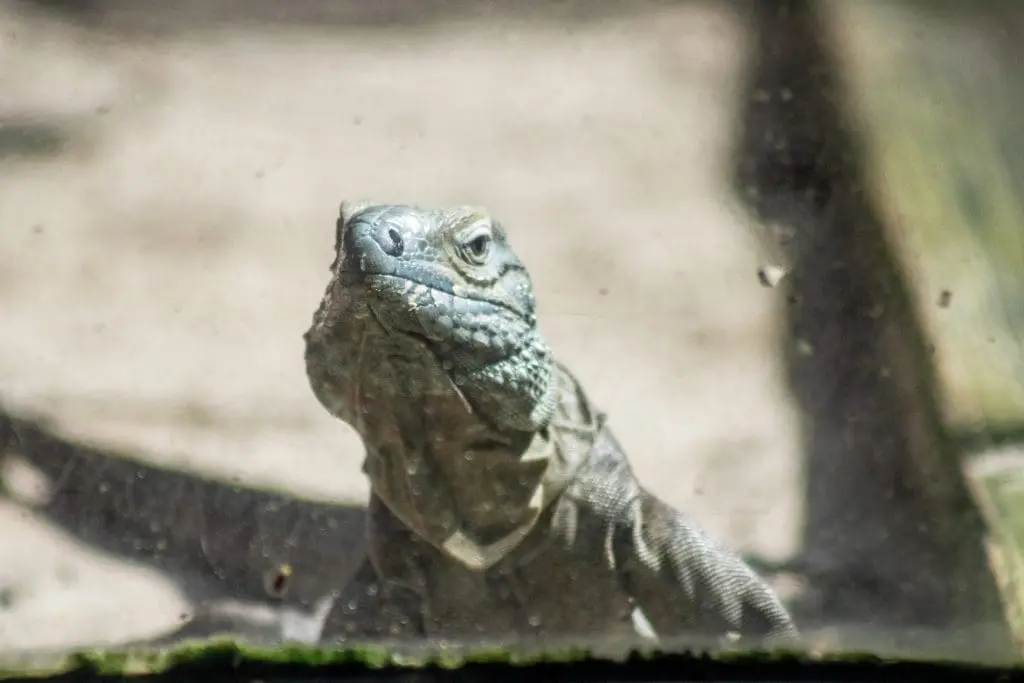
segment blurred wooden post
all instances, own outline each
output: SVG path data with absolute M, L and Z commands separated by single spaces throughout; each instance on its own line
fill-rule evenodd
M 992 447 L 1002 436 L 1018 436 L 1024 424 L 1024 124 L 1024 73 L 1020 68 L 1024 45 L 1024 11 L 1014 2 L 952 3 L 881 1 L 852 3 L 835 0 L 828 3 L 828 16 L 850 94 L 849 103 L 855 125 L 862 135 L 866 196 L 878 210 L 893 253 L 911 285 L 912 299 L 934 348 L 934 361 L 943 390 L 942 419 L 960 435 L 961 459 L 965 442 L 973 452 L 965 462 L 969 484 L 985 518 L 984 543 L 1000 589 L 1004 609 L 1019 648 L 1024 646 L 1024 595 L 1021 591 L 1024 537 L 1024 448 Z M 962 558 L 962 563 L 984 563 L 981 554 Z
M 927 195 L 935 173 L 966 163 L 912 121 L 935 94 L 918 65 L 906 62 L 904 52 L 879 50 L 879 42 L 902 47 L 919 43 L 914 16 L 877 18 L 889 3 L 792 0 L 758 3 L 751 16 L 753 46 L 736 175 L 738 190 L 766 227 L 775 252 L 790 270 L 783 339 L 791 388 L 804 415 L 806 517 L 803 566 L 813 588 L 800 608 L 806 621 L 848 625 L 839 646 L 984 658 L 1005 655 L 1009 645 L 992 572 L 985 561 L 985 527 L 966 480 L 958 445 L 949 428 L 949 377 L 943 355 L 937 371 L 931 354 L 936 315 L 973 303 L 985 291 L 972 271 L 950 269 L 966 236 L 943 217 L 954 208 L 937 205 L 956 201 L 947 187 Z M 906 237 L 940 232 L 957 250 L 923 250 Z M 951 65 L 961 58 L 956 45 L 946 45 L 945 58 Z M 922 260 L 933 277 L 920 278 Z M 974 287 L 960 302 L 960 288 Z M 978 125 L 977 120 L 963 119 L 959 125 Z M 1012 195 L 1000 189 L 1005 204 Z

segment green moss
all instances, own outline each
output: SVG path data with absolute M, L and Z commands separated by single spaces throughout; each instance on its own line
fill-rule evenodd
M 414 653 L 398 654 L 386 645 L 368 645 L 344 648 L 298 646 L 254 647 L 229 638 L 186 643 L 164 650 L 142 651 L 97 650 L 75 653 L 52 662 L 47 666 L 30 670 L 0 670 L 0 679 L 14 677 L 44 678 L 63 674 L 88 679 L 161 674 L 181 679 L 228 673 L 241 677 L 250 676 L 266 680 L 273 676 L 321 674 L 338 674 L 344 671 L 391 668 L 431 668 L 456 669 L 468 666 L 562 667 L 572 665 L 588 668 L 625 667 L 644 671 L 665 668 L 739 670 L 745 669 L 804 670 L 810 668 L 848 671 L 852 667 L 862 670 L 884 667 L 940 667 L 970 675 L 991 670 L 983 666 L 958 662 L 889 660 L 873 654 L 852 652 L 825 655 L 789 650 L 756 651 L 736 650 L 707 653 L 668 652 L 655 649 L 631 651 L 624 659 L 600 658 L 584 647 L 563 647 L 550 650 L 520 651 L 501 646 L 469 648 L 437 647 Z
M 985 670 L 983 666 L 952 661 L 892 660 L 870 653 L 851 652 L 823 654 L 781 649 L 768 651 L 726 650 L 709 653 L 705 652 L 667 651 L 655 648 L 630 650 L 617 657 L 599 655 L 588 647 L 566 646 L 544 649 L 517 649 L 497 644 L 489 646 L 440 646 L 400 652 L 385 643 L 345 647 L 317 647 L 298 645 L 271 647 L 255 646 L 230 638 L 185 642 L 163 650 L 88 650 L 42 660 L 15 662 L 0 666 L 0 680 L 14 677 L 44 679 L 57 676 L 87 679 L 162 675 L 178 679 L 193 679 L 216 674 L 227 674 L 266 680 L 272 676 L 326 674 L 394 668 L 410 669 L 437 668 L 451 670 L 468 666 L 561 668 L 567 666 L 661 670 L 665 668 L 738 670 L 768 667 L 775 670 L 837 669 L 906 666 L 950 667 L 964 672 Z
M 185 642 L 172 648 L 160 650 L 93 650 L 77 652 L 42 663 L 0 667 L 0 679 L 15 677 L 44 677 L 67 673 L 91 676 L 115 676 L 220 670 L 283 668 L 304 670 L 343 667 L 378 669 L 389 667 L 412 668 L 435 667 L 449 669 L 458 668 L 468 663 L 481 664 L 507 664 L 521 666 L 542 663 L 567 663 L 586 660 L 591 656 L 586 648 L 562 648 L 540 652 L 518 652 L 497 646 L 488 648 L 465 649 L 452 647 L 440 647 L 412 652 L 399 652 L 386 645 L 370 644 L 343 648 L 288 645 L 277 647 L 252 646 L 228 637 L 201 641 Z

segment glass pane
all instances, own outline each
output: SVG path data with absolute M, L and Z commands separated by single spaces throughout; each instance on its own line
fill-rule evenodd
M 1024 630 L 1021 426 L 1023 422 L 1024 134 L 1020 56 L 1024 11 L 1011 2 L 518 2 L 195 2 L 14 0 L 0 5 L 0 662 L 89 648 L 151 648 L 229 633 L 248 643 L 536 646 L 778 647 L 991 661 L 1018 660 Z

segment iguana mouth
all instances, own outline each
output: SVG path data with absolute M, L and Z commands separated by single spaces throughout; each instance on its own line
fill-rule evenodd
M 339 270 L 339 281 L 346 286 L 368 286 L 373 291 L 389 291 L 398 293 L 413 301 L 416 295 L 413 289 L 420 287 L 426 290 L 440 292 L 456 299 L 479 305 L 489 306 L 507 311 L 525 322 L 529 319 L 523 312 L 504 302 L 496 299 L 470 295 L 465 291 L 457 291 L 462 289 L 440 278 L 430 280 L 418 278 L 403 274 L 380 272 L 352 269 Z

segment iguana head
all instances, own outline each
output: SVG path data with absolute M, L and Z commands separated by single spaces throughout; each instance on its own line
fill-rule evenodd
M 432 210 L 414 206 L 344 202 L 338 219 L 332 280 L 307 337 L 307 366 L 315 393 L 328 410 L 345 419 L 343 406 L 327 405 L 324 389 L 331 390 L 334 405 L 342 386 L 325 387 L 325 353 L 332 347 L 350 345 L 351 354 L 334 354 L 336 364 L 371 357 L 354 351 L 357 344 L 387 345 L 389 352 L 372 354 L 376 362 L 396 361 L 410 372 L 422 373 L 424 390 L 445 380 L 464 398 L 467 409 L 501 430 L 536 432 L 550 420 L 555 403 L 551 352 L 538 333 L 533 292 L 529 275 L 510 246 L 504 229 L 483 210 L 467 206 Z M 340 368 L 332 375 L 338 384 L 355 375 Z

